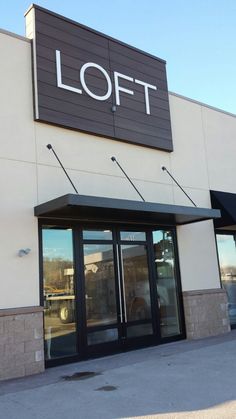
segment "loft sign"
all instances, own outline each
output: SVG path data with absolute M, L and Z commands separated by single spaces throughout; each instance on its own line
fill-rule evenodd
M 32 38 L 34 75 L 34 117 L 38 122 L 47 123 L 113 140 L 123 141 L 127 143 L 171 152 L 173 149 L 167 80 L 165 61 L 78 23 L 33 4 L 26 14 L 28 35 Z
M 79 94 L 83 94 L 83 90 L 91 97 L 96 100 L 101 101 L 105 101 L 109 99 L 112 93 L 113 88 L 111 79 L 107 71 L 103 67 L 96 63 L 92 62 L 88 62 L 82 65 L 79 72 L 80 81 L 82 89 L 65 84 L 62 81 L 61 51 L 56 50 L 56 68 L 57 86 L 62 89 L 63 89 Z M 135 95 L 134 91 L 126 88 L 122 86 L 122 79 L 139 85 L 143 86 L 144 99 L 145 103 L 145 111 L 147 115 L 151 115 L 150 106 L 149 93 L 149 89 L 153 90 L 157 90 L 156 86 L 146 82 L 129 76 L 116 71 L 113 72 L 114 79 L 115 104 L 120 106 L 120 92 L 130 95 Z M 102 95 L 96 94 L 90 90 L 86 83 L 86 71 L 91 68 L 94 68 L 98 70 L 106 80 L 106 92 Z

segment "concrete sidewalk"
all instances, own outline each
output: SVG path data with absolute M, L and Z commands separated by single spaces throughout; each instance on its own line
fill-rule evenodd
M 131 418 L 208 418 L 221 419 L 228 418 L 232 419 L 236 418 L 236 330 L 224 336 L 195 341 L 184 341 L 130 352 L 93 360 L 68 365 L 47 370 L 44 374 L 0 383 L 0 419 L 100 419 Z M 89 372 L 89 375 L 81 376 L 80 372 Z

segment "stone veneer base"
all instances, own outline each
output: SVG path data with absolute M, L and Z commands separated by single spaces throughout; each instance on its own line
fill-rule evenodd
M 195 339 L 218 335 L 226 333 L 230 331 L 230 324 L 227 305 L 228 302 L 226 293 L 224 289 L 212 289 L 208 290 L 184 291 L 183 298 L 185 317 L 187 339 Z
M 33 374 L 39 373 L 44 371 L 44 345 L 43 322 L 43 307 L 24 307 L 22 308 L 8 309 L 0 310 L 0 380 L 15 378 Z
M 43 372 L 45 368 L 44 361 L 44 344 L 43 321 L 43 307 L 23 307 L 25 308 L 8 309 L 0 310 L 0 380 L 16 378 L 38 373 Z M 195 339 L 219 335 L 230 331 L 230 325 L 227 307 L 227 297 L 226 292 L 222 289 L 213 289 L 209 290 L 183 291 L 183 297 L 187 339 Z

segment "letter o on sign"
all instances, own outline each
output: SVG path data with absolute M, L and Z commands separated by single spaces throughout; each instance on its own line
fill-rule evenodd
M 89 62 L 88 62 L 81 67 L 80 74 L 80 78 L 81 84 L 83 87 L 83 88 L 88 95 L 97 100 L 103 101 L 107 100 L 110 96 L 112 92 L 112 85 L 111 80 L 107 72 L 99 65 L 95 63 Z M 85 72 L 87 68 L 89 68 L 92 67 L 96 68 L 101 71 L 101 73 L 105 76 L 107 83 L 107 91 L 105 95 L 101 96 L 99 96 L 90 91 L 87 86 L 85 80 Z

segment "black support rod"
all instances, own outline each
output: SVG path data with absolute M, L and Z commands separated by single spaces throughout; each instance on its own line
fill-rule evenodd
M 134 184 L 124 170 L 114 156 L 113 157 L 112 155 L 111 160 L 116 163 L 125 176 L 131 184 L 141 198 L 144 203 L 145 201 L 145 200 Z
M 177 185 L 188 198 L 195 207 L 197 207 L 197 206 L 187 193 L 185 191 L 177 181 L 171 174 L 165 166 L 164 167 L 163 165 L 162 170 L 167 172 L 168 174 Z
M 76 193 L 78 194 L 78 192 L 74 184 L 68 174 L 62 163 L 54 150 L 51 144 L 48 144 L 47 147 L 50 151 L 51 149 L 53 153 L 60 165 L 64 172 L 71 184 Z

